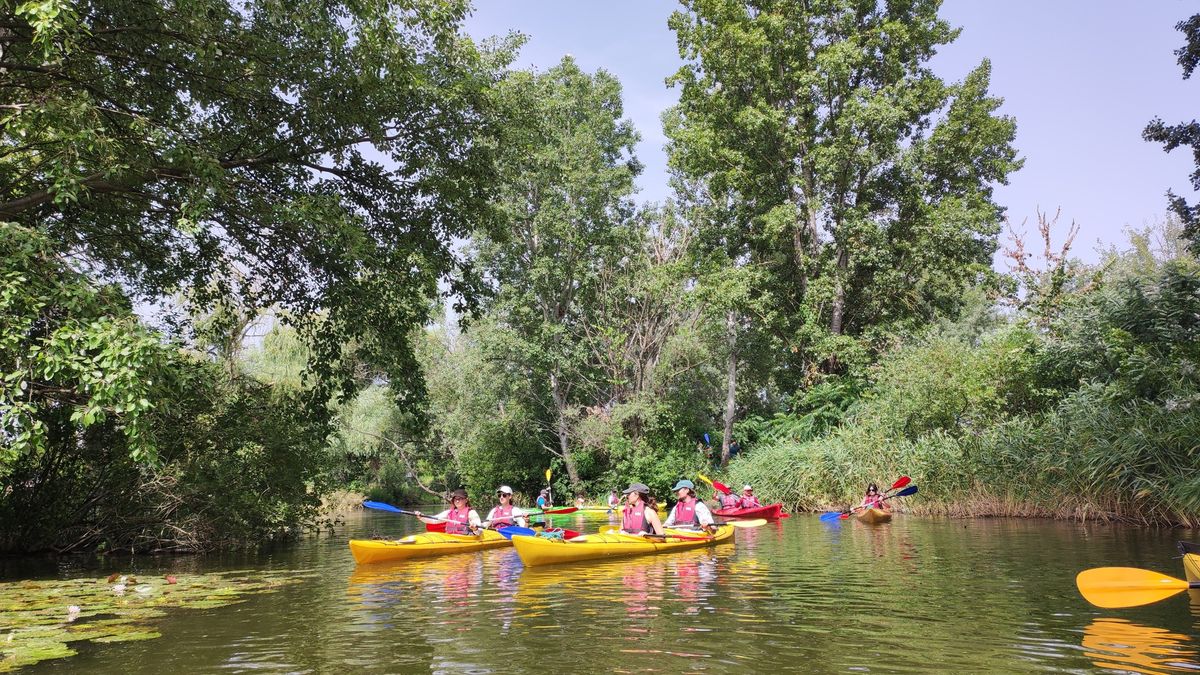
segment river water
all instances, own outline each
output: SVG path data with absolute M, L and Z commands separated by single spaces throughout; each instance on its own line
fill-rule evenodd
M 511 547 L 416 561 L 356 566 L 346 544 L 348 539 L 416 532 L 419 524 L 401 516 L 369 512 L 352 516 L 334 532 L 253 556 L 124 559 L 105 564 L 148 576 L 229 570 L 293 570 L 305 580 L 224 608 L 173 610 L 155 621 L 162 638 L 114 644 L 74 643 L 77 656 L 41 662 L 19 672 L 160 673 L 209 672 L 308 672 L 312 673 L 765 672 L 1179 672 L 1200 670 L 1200 592 L 1187 592 L 1144 607 L 1108 611 L 1087 605 L 1074 586 L 1075 573 L 1095 566 L 1133 566 L 1184 577 L 1173 542 L 1197 533 L 1009 519 L 950 520 L 897 516 L 891 524 L 870 526 L 851 521 L 821 522 L 815 514 L 802 514 L 755 529 L 738 529 L 735 544 L 643 558 L 525 569 Z M 83 571 L 72 566 L 21 568 L 8 564 L 2 575 L 77 577 Z M 560 525 L 591 531 L 608 522 L 605 516 L 559 516 Z

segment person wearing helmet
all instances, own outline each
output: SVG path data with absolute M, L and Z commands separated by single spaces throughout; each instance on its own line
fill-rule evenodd
M 482 526 L 478 513 L 471 506 L 466 490 L 459 488 L 452 492 L 449 499 L 451 507 L 434 516 L 425 516 L 419 511 L 414 512 L 423 523 L 430 524 L 444 522 L 446 526 L 445 533 L 450 534 L 475 534 Z
M 663 532 L 662 526 L 653 503 L 648 486 L 641 483 L 632 483 L 624 491 L 626 498 L 626 504 L 622 512 L 622 533 L 642 535 L 651 534 L 662 536 Z
M 512 488 L 506 485 L 501 485 L 497 492 L 499 504 L 490 510 L 484 523 L 486 527 L 494 529 L 516 525 L 522 527 L 526 527 L 525 510 L 514 506 L 514 496 Z
M 753 489 L 751 485 L 747 484 L 742 487 L 742 494 L 740 500 L 740 504 L 741 508 L 754 508 L 762 506 L 753 493 Z
M 664 528 L 679 527 L 701 530 L 714 531 L 716 528 L 712 514 L 708 507 L 696 497 L 694 482 L 686 479 L 678 481 L 672 489 L 676 492 L 677 502 L 665 522 Z

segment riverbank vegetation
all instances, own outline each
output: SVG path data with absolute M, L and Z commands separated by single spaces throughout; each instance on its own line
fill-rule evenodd
M 798 508 L 820 508 L 854 499 L 864 483 L 907 473 L 921 484 L 920 510 L 954 514 L 1020 514 L 1198 524 L 1200 284 L 1194 208 L 1172 196 L 1170 217 L 1088 267 L 1052 243 L 1054 218 L 1038 219 L 1046 254 L 1034 261 L 1019 235 L 1006 246 L 1011 274 L 993 269 L 1007 215 L 992 193 L 1022 164 L 985 59 L 961 81 L 945 81 L 929 68 L 933 54 L 958 36 L 932 3 L 717 3 L 689 0 L 670 18 L 684 66 L 668 79 L 681 99 L 662 115 L 675 197 L 662 205 L 636 201 L 638 131 L 624 115 L 620 82 L 566 58 L 544 71 L 510 68 L 521 37 L 474 43 L 461 30 L 469 5 L 459 0 L 425 0 L 295 7 L 202 0 L 182 17 L 170 4 L 53 1 L 3 6 L 0 62 L 13 86 L 0 89 L 0 551 L 201 550 L 281 539 L 318 524 L 339 492 L 399 503 L 435 500 L 459 485 L 480 497 L 507 483 L 529 500 L 550 476 L 556 496 L 598 495 L 636 478 L 662 495 L 678 477 L 713 472 Z M 1152 122 L 1145 134 L 1168 149 L 1196 144 L 1189 127 Z M 1195 48 L 1179 50 L 1189 75 Z

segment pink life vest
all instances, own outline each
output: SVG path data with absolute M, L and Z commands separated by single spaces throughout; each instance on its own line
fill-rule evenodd
M 690 497 L 676 503 L 673 514 L 675 525 L 688 525 L 699 526 L 699 520 L 696 512 L 695 505 L 697 501 L 694 497 Z
M 458 510 L 450 509 L 446 516 L 446 527 L 445 532 L 448 534 L 470 534 L 470 530 L 468 526 L 470 521 L 469 515 L 470 511 L 468 506 Z
M 622 515 L 622 531 L 627 533 L 652 532 L 654 528 L 645 520 L 645 504 L 640 503 L 635 506 L 628 505 L 624 507 Z
M 723 509 L 736 509 L 741 507 L 741 499 L 735 495 L 731 494 L 727 494 L 720 497 L 721 504 Z
M 492 512 L 490 522 L 491 527 L 495 529 L 502 527 L 514 525 L 513 514 L 513 508 L 511 504 L 508 506 L 496 506 Z
M 761 503 L 758 501 L 756 497 L 751 495 L 752 496 L 743 496 L 740 500 L 741 508 L 747 508 L 762 507 Z

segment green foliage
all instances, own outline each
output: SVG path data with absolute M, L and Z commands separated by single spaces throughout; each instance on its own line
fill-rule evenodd
M 1016 121 L 996 113 L 1001 100 L 988 94 L 990 64 L 985 61 L 958 83 L 944 83 L 926 65 L 937 49 L 958 35 L 938 14 L 939 2 L 867 3 L 839 0 L 799 3 L 783 0 L 690 0 L 669 19 L 685 63 L 670 81 L 681 87 L 680 106 L 666 117 L 672 165 L 687 181 L 687 200 L 700 203 L 713 232 L 704 240 L 720 243 L 733 264 L 754 266 L 766 278 L 756 287 L 759 331 L 783 337 L 775 356 L 790 359 L 790 369 L 778 369 L 788 389 L 806 385 L 814 364 L 826 371 L 860 372 L 888 345 L 887 334 L 915 332 L 930 320 L 957 312 L 965 289 L 988 277 L 1002 210 L 992 199 L 992 187 L 1021 166 L 1012 145 Z
M 490 220 L 489 192 L 494 170 L 487 138 L 500 117 L 492 106 L 491 88 L 514 45 L 497 41 L 496 51 L 481 51 L 458 31 L 469 5 L 463 0 L 412 0 L 311 4 L 201 0 L 185 6 L 105 0 L 83 3 L 45 0 L 3 3 L 5 84 L 0 97 L 0 218 L 46 229 L 59 252 L 67 251 L 100 278 L 121 280 L 139 299 L 172 296 L 182 291 L 203 311 L 227 300 L 251 310 L 273 308 L 296 324 L 313 349 L 308 365 L 319 402 L 338 389 L 350 391 L 356 363 L 364 360 L 387 374 L 399 396 L 419 401 L 422 390 L 409 338 L 411 329 L 424 324 L 440 278 L 472 302 L 476 285 L 450 248 L 454 239 Z M 343 358 L 342 348 L 353 342 L 354 359 Z
M 1192 149 L 1196 170 L 1189 176 L 1194 190 L 1200 190 L 1200 123 L 1194 121 L 1167 126 L 1160 118 L 1154 118 L 1143 131 L 1143 138 L 1148 141 L 1162 144 L 1167 153 L 1181 147 Z M 1175 51 L 1185 80 L 1190 78 L 1200 60 L 1200 14 L 1194 14 L 1189 19 L 1179 22 L 1175 27 L 1185 35 L 1185 45 Z M 1193 254 L 1200 255 L 1200 204 L 1189 205 L 1185 199 L 1169 190 L 1167 194 L 1170 210 L 1182 221 L 1184 238 Z

